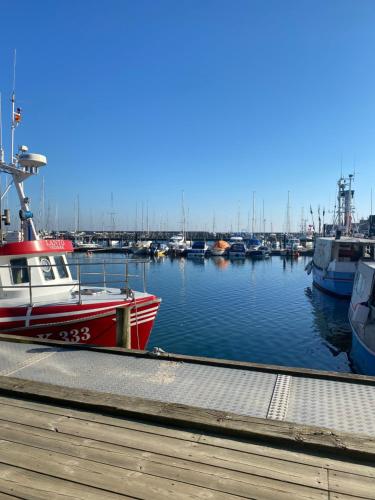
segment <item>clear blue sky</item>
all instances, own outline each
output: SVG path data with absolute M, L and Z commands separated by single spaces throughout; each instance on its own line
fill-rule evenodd
M 283 230 L 289 189 L 295 229 L 299 223 L 302 208 L 332 205 L 341 164 L 344 174 L 356 169 L 356 202 L 358 215 L 368 215 L 370 210 L 370 190 L 375 184 L 375 2 L 371 0 L 132 0 L 33 0 L 3 0 L 1 4 L 0 87 L 3 94 L 3 111 L 9 115 L 9 97 L 11 92 L 13 48 L 17 49 L 17 99 L 23 111 L 23 122 L 17 131 L 17 143 L 29 144 L 30 150 L 48 155 L 49 165 L 44 171 L 46 204 L 50 206 L 50 218 L 54 220 L 57 206 L 60 227 L 73 226 L 74 198 L 79 193 L 83 226 L 101 228 L 111 225 L 110 212 L 115 212 L 116 228 L 134 228 L 137 204 L 139 227 L 142 202 L 145 216 L 148 202 L 150 225 L 179 229 L 181 216 L 181 190 L 185 192 L 190 228 L 211 228 L 214 211 L 217 229 L 237 229 L 237 215 L 240 206 L 241 227 L 246 228 L 253 190 L 256 194 L 258 215 L 264 199 L 267 229 Z M 28 182 L 35 212 L 39 211 L 40 177 Z

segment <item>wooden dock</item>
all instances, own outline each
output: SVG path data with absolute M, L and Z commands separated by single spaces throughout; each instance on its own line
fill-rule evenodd
M 36 357 L 33 365 L 31 356 L 21 365 L 19 357 L 15 366 L 1 366 L 0 389 L 0 498 L 51 499 L 95 499 L 128 498 L 157 499 L 225 499 L 246 498 L 270 500 L 279 499 L 291 500 L 310 499 L 344 500 L 375 499 L 375 436 L 340 432 L 321 427 L 235 414 L 229 412 L 94 390 L 47 383 L 14 376 L 20 371 L 31 370 L 46 362 L 60 370 L 61 366 L 52 361 L 61 351 L 47 358 L 50 351 L 39 349 L 34 342 L 29 350 Z M 374 378 L 353 376 L 353 382 L 359 391 L 372 386 Z M 119 355 L 126 360 L 135 355 L 119 350 L 98 349 L 96 353 L 111 353 L 113 359 Z M 335 374 L 336 383 L 348 383 L 352 375 Z M 188 363 L 190 358 L 199 368 L 205 360 L 186 357 L 174 357 Z M 328 377 L 322 372 L 306 371 L 305 375 L 312 377 Z M 251 365 L 253 370 L 274 371 L 273 367 Z M 71 347 L 62 352 L 63 357 L 77 350 Z M 224 363 L 208 359 L 209 366 Z M 285 368 L 284 372 L 297 374 L 297 370 Z M 237 366 L 237 362 L 225 362 L 231 367 Z M 165 377 L 170 377 L 168 370 L 162 368 Z M 250 364 L 238 363 L 241 369 Z M 138 353 L 141 362 L 145 353 Z

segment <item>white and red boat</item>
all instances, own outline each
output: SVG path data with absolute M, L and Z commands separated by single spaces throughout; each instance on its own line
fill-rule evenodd
M 103 286 L 92 286 L 84 283 L 82 270 L 86 264 L 77 262 L 73 278 L 67 256 L 73 250 L 72 241 L 66 240 L 40 239 L 34 225 L 32 213 L 29 206 L 29 199 L 25 196 L 23 184 L 26 179 L 35 174 L 47 163 L 46 156 L 29 153 L 27 146 L 21 146 L 17 154 L 13 155 L 14 130 L 20 119 L 20 110 L 14 111 L 14 94 L 12 100 L 12 149 L 9 163 L 6 164 L 0 136 L 0 171 L 10 175 L 17 192 L 20 204 L 19 212 L 21 229 L 18 233 L 17 241 L 5 242 L 3 227 L 0 227 L 0 333 L 35 337 L 47 339 L 106 346 L 121 346 L 144 350 L 147 344 L 160 303 L 160 299 L 154 295 L 131 290 L 127 283 L 127 269 L 130 264 L 122 261 L 124 284 L 122 288 L 108 288 L 105 283 L 111 280 L 108 273 L 103 281 Z M 9 209 L 0 214 L 0 225 L 9 224 Z M 116 317 L 126 318 L 126 332 L 116 324 Z M 116 312 L 118 308 L 127 309 L 128 314 L 121 315 Z

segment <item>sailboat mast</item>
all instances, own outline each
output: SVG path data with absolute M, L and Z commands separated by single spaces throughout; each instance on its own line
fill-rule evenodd
M 186 220 L 185 209 L 185 205 L 184 190 L 182 190 L 182 229 L 183 241 L 187 240 L 186 239 Z
M 254 235 L 255 231 L 255 191 L 253 191 L 253 195 L 252 212 L 252 235 Z

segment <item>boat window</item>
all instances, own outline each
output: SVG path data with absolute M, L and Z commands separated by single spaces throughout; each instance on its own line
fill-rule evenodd
M 66 265 L 62 256 L 55 256 L 55 262 L 58 274 L 60 278 L 67 278 L 68 276 L 68 271 Z
M 29 283 L 29 272 L 27 264 L 27 259 L 25 258 L 20 258 L 16 259 L 12 259 L 10 262 L 11 270 L 13 284 Z
M 48 257 L 40 257 L 40 266 L 42 270 L 45 280 L 54 280 L 55 278 L 52 268 L 50 260 Z
M 362 256 L 362 248 L 358 245 L 340 245 L 339 252 L 339 259 L 349 261 L 358 261 Z

